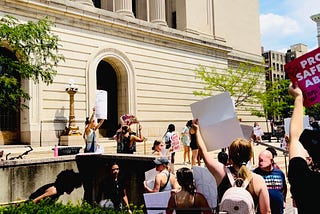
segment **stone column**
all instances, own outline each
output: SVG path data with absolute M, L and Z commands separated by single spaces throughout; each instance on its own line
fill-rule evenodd
M 115 12 L 125 16 L 132 17 L 134 17 L 134 15 L 132 11 L 132 1 L 130 0 L 116 0 L 115 2 L 114 0 L 115 6 Z
M 151 23 L 155 23 L 161 25 L 167 26 L 166 18 L 165 13 L 165 0 L 149 0 L 150 6 L 150 19 Z

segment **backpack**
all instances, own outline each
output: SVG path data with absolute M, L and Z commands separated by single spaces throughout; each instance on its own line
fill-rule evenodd
M 252 196 L 246 189 L 249 183 L 250 182 L 246 179 L 239 188 L 237 185 L 229 169 L 226 166 L 226 170 L 228 178 L 229 179 L 232 186 L 224 193 L 219 206 L 219 212 L 225 212 L 229 214 L 255 214 L 255 207 L 254 202 Z

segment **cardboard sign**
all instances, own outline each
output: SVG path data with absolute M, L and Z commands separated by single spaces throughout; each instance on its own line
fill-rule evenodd
M 191 104 L 191 110 L 194 118 L 198 119 L 200 127 L 200 131 L 208 151 L 212 151 L 230 146 L 232 141 L 237 138 L 244 138 L 243 133 L 238 120 L 232 100 L 229 92 L 225 92 L 220 94 L 204 99 L 195 103 Z
M 198 166 L 193 166 L 192 168 L 194 176 L 194 180 L 197 191 L 203 194 L 207 200 L 208 203 L 210 207 L 215 208 L 217 207 L 217 203 L 218 195 L 216 181 L 212 174 L 209 171 L 206 167 Z
M 318 48 L 301 56 L 290 62 L 285 65 L 285 70 L 288 76 L 292 82 L 297 82 L 303 93 L 304 97 L 304 106 L 309 107 L 319 102 L 320 102 L 320 48 Z
M 303 129 L 312 129 L 312 128 L 309 123 L 309 116 L 307 115 L 306 114 L 303 118 Z M 291 118 L 285 118 L 284 120 L 284 124 L 285 134 L 288 134 L 289 136 L 289 130 L 290 126 Z
M 95 107 L 96 117 L 99 119 L 107 119 L 107 112 L 108 114 L 107 107 L 107 100 L 108 96 L 107 95 L 107 91 L 101 90 L 97 90 L 96 92 L 96 96 Z
M 173 133 L 170 138 L 171 140 L 171 145 L 173 149 L 173 153 L 174 152 L 180 151 L 180 138 L 178 134 L 177 133 Z
M 171 195 L 171 191 L 162 191 L 164 192 L 149 193 L 145 193 L 143 194 L 146 208 L 147 210 L 147 214 L 165 214 L 168 203 L 169 200 Z
M 248 125 L 245 125 L 241 124 L 241 128 L 245 139 L 250 140 L 252 136 L 252 126 Z
M 122 115 L 120 118 L 121 123 L 123 124 L 130 125 L 134 124 L 138 124 L 139 122 L 136 116 L 135 116 L 131 114 L 124 114 L 126 115 Z
M 152 168 L 152 169 L 145 172 L 145 181 L 147 182 L 147 186 L 152 189 L 154 188 L 155 179 L 156 175 L 160 172 L 156 171 L 156 168 Z

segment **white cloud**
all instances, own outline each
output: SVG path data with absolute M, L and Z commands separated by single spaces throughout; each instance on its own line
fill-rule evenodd
M 261 33 L 263 37 L 270 37 L 271 40 L 273 36 L 277 35 L 277 37 L 284 37 L 292 35 L 301 32 L 301 28 L 299 26 L 298 22 L 293 19 L 290 18 L 285 16 L 275 15 L 277 14 L 267 13 L 269 14 L 264 14 L 260 15 L 260 19 Z
M 309 16 L 320 13 L 320 0 L 303 0 L 305 1 L 297 0 L 259 0 L 260 6 L 260 23 L 262 46 L 268 50 L 278 50 L 288 49 L 292 44 L 302 43 L 308 45 L 308 49 L 309 51 L 317 47 L 317 28 L 316 23 L 311 20 Z

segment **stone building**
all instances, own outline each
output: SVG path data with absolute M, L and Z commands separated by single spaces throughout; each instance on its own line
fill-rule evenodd
M 74 105 L 75 125 L 83 132 L 85 118 L 90 115 L 95 102 L 96 89 L 108 91 L 108 119 L 100 130 L 101 136 L 108 138 L 113 136 L 117 128 L 120 115 L 127 113 L 136 115 L 143 127 L 144 134 L 149 139 L 162 137 L 169 123 L 175 123 L 178 132 L 191 117 L 190 104 L 203 98 L 194 96 L 192 92 L 204 88 L 199 79 L 195 79 L 195 69 L 198 65 L 211 66 L 222 71 L 229 66 L 235 66 L 239 63 L 248 61 L 254 64 L 262 63 L 261 49 L 258 0 L 101 0 L 0 0 L 0 17 L 11 14 L 22 22 L 30 20 L 34 21 L 47 16 L 54 22 L 53 33 L 59 36 L 61 46 L 60 51 L 65 57 L 65 62 L 58 65 L 58 71 L 53 83 L 48 86 L 44 84 L 35 84 L 30 80 L 21 82 L 33 98 L 27 104 L 30 109 L 20 112 L 15 120 L 18 127 L 4 131 L 2 126 L 0 144 L 9 144 L 16 141 L 42 146 L 55 145 L 68 124 L 70 110 L 69 105 L 69 96 L 66 92 L 66 86 L 72 78 L 79 89 L 74 96 Z M 251 116 L 249 111 L 238 109 L 238 115 L 244 123 L 252 125 L 254 121 L 264 121 L 264 119 Z M 2 120 L 7 115 L 1 115 Z
M 298 57 L 299 57 L 308 52 L 308 46 L 301 43 L 298 44 L 293 45 L 292 44 L 286 53 L 285 53 L 273 50 L 271 50 L 261 53 L 264 58 L 266 65 L 266 79 L 272 82 L 278 79 L 285 79 L 286 77 L 284 68 L 285 64 L 293 60 Z
M 272 82 L 276 80 L 277 79 L 285 79 L 285 73 L 284 66 L 286 63 L 286 54 L 278 51 L 270 50 L 268 51 L 267 51 L 262 54 L 265 60 L 266 66 L 267 64 L 266 71 L 266 79 Z
M 318 47 L 320 47 L 320 13 L 318 14 L 313 15 L 310 17 L 315 23 L 316 21 L 317 33 Z

